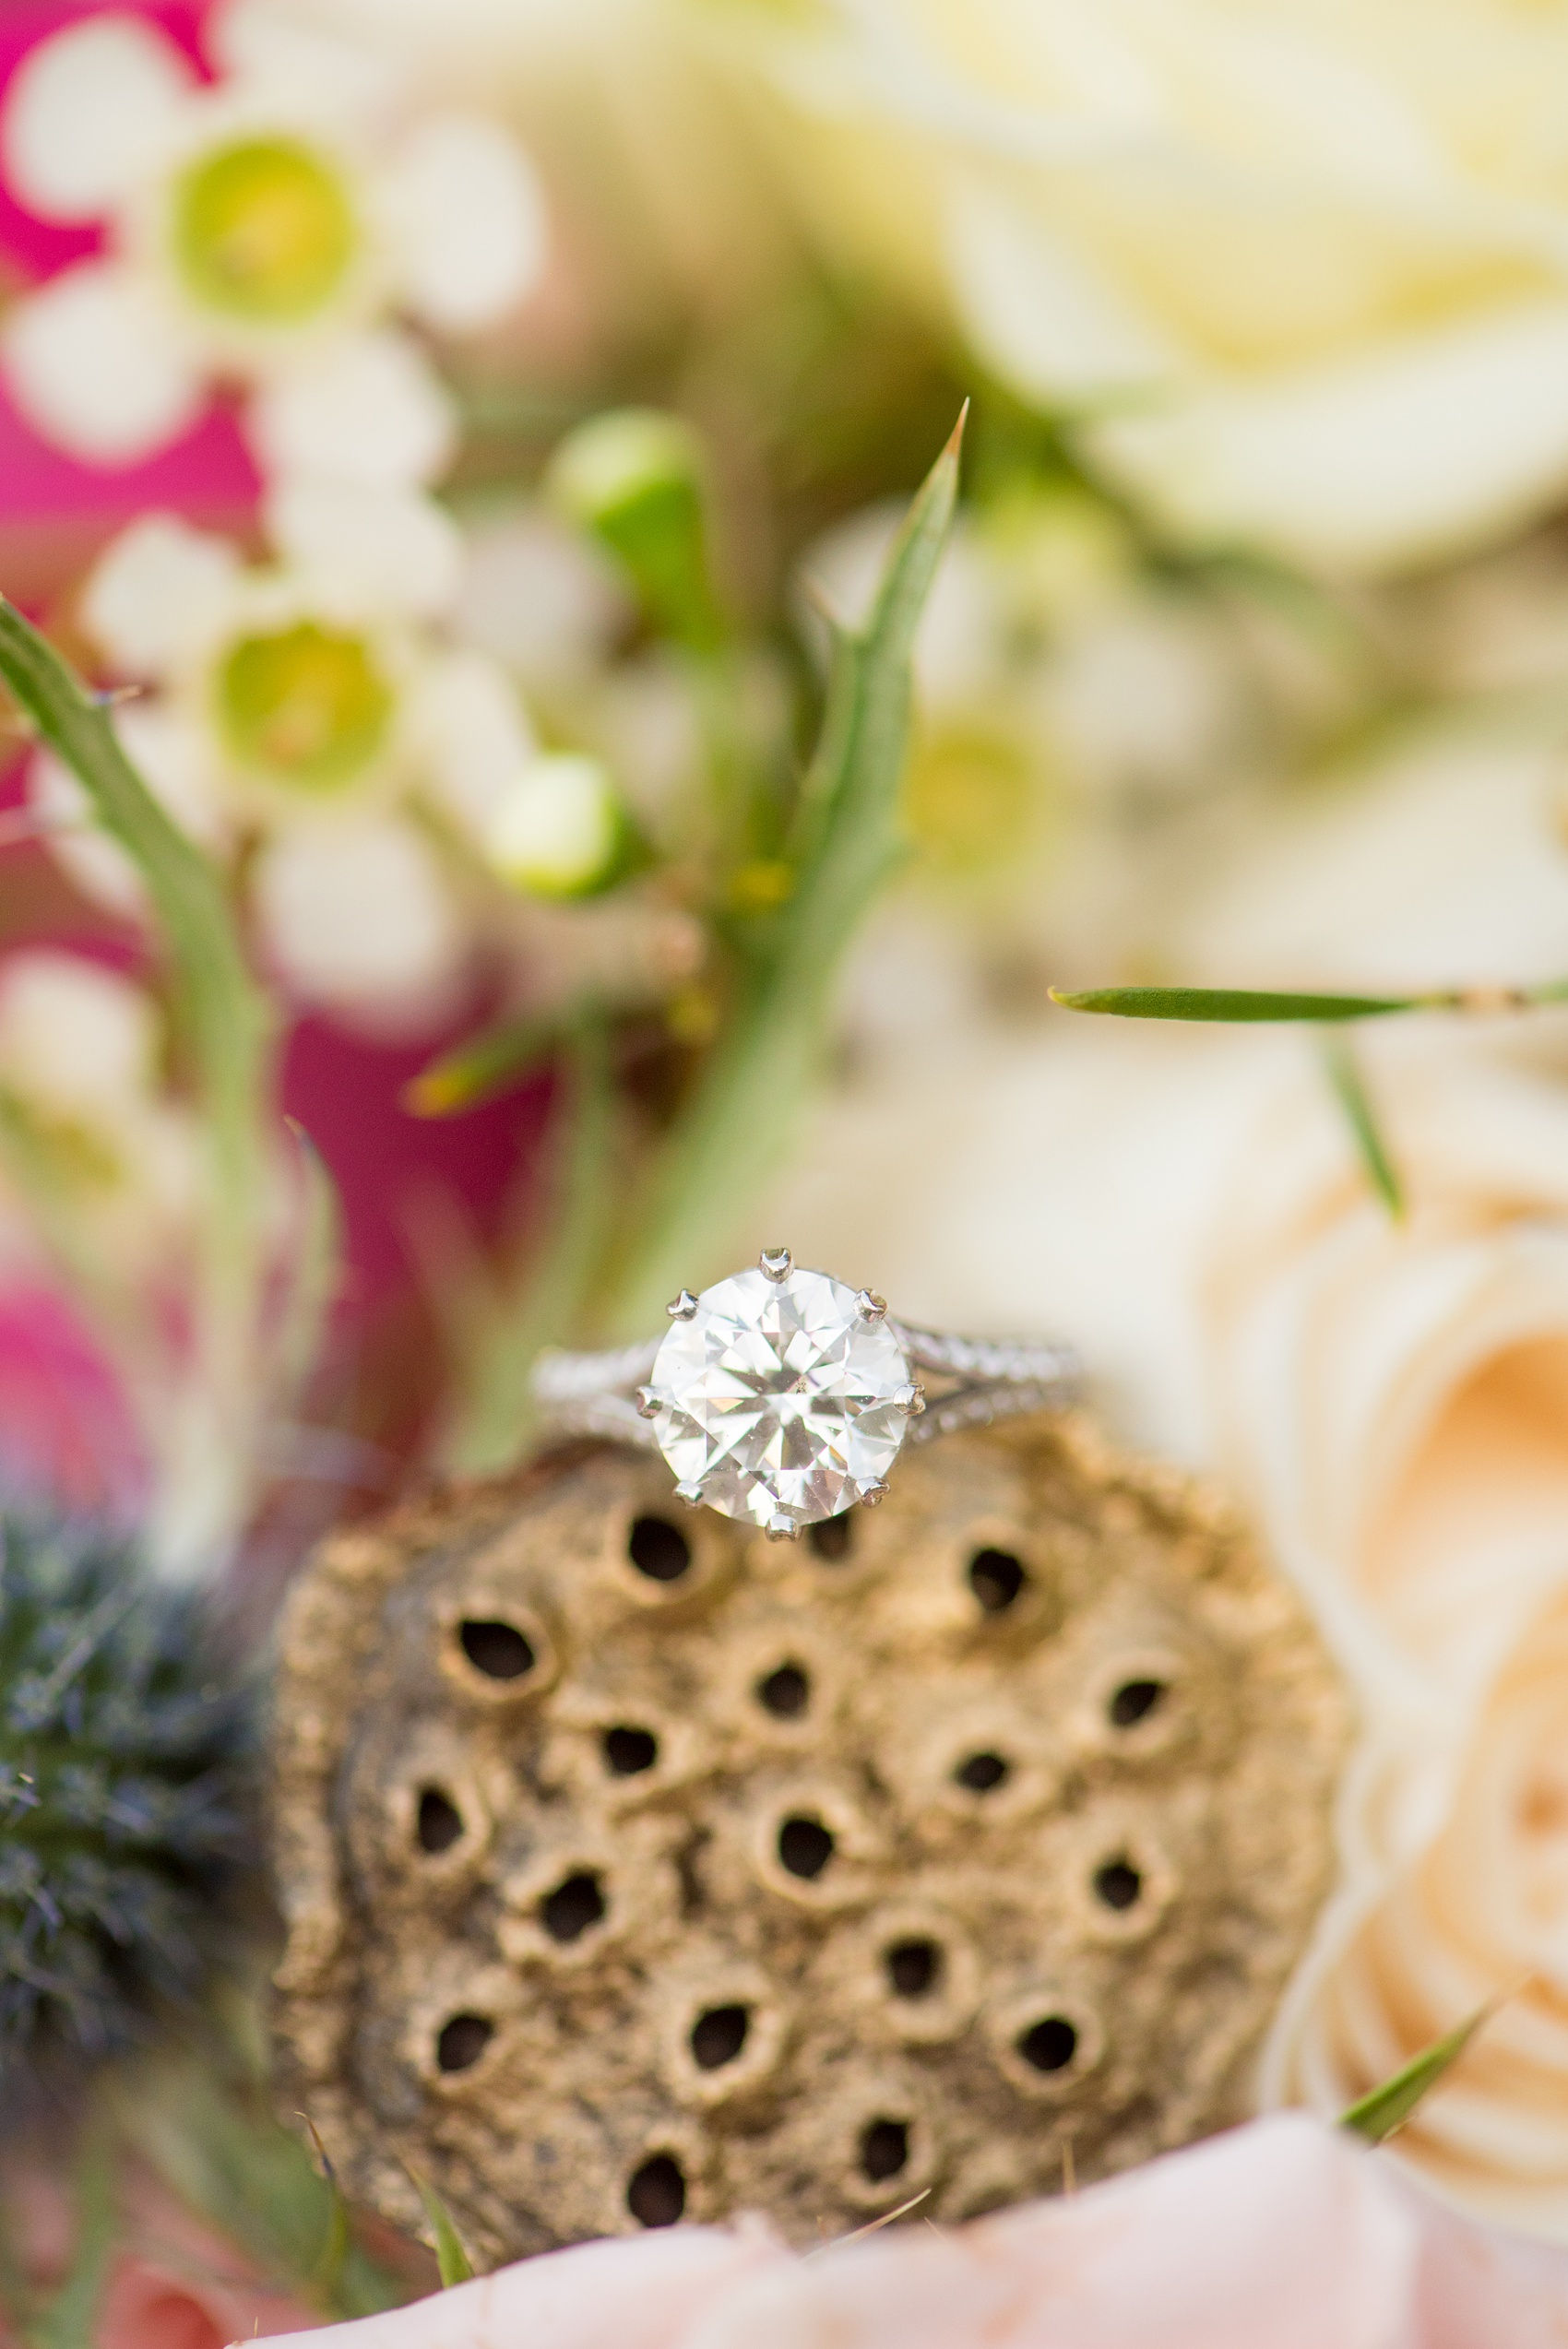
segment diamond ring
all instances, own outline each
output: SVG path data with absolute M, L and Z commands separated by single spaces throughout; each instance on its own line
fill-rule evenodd
M 659 1450 L 674 1473 L 679 1498 L 757 1524 L 775 1539 L 797 1538 L 804 1526 L 885 1498 L 887 1474 L 904 1444 L 1023 1412 L 1067 1406 L 1082 1391 L 1081 1367 L 1070 1348 L 1035 1340 L 980 1340 L 925 1331 L 894 1320 L 882 1298 L 818 1271 L 797 1268 L 787 1248 L 763 1250 L 756 1269 L 735 1273 L 695 1296 L 684 1289 L 668 1307 L 671 1326 L 660 1339 L 605 1353 L 547 1352 L 533 1371 L 535 1396 L 552 1431 L 603 1436 Z

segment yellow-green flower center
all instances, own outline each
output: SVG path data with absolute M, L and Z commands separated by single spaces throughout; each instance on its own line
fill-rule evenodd
M 248 637 L 232 647 L 220 668 L 218 694 L 220 719 L 230 747 L 241 764 L 272 782 L 311 795 L 327 796 L 352 785 L 386 741 L 392 711 L 392 689 L 368 647 L 358 636 L 303 622 L 277 633 Z
M 305 145 L 284 137 L 254 137 L 208 154 L 186 170 L 175 191 L 172 236 L 178 265 L 191 292 L 202 303 L 239 320 L 260 325 L 287 325 L 307 318 L 337 292 L 350 265 L 356 242 L 355 222 L 347 191 L 335 169 Z

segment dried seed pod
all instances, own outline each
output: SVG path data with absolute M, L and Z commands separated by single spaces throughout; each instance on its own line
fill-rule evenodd
M 289 1934 L 277 2005 L 290 2106 L 310 2112 L 350 2187 L 404 2224 L 420 2216 L 404 2162 L 433 2180 L 478 2249 L 496 2260 L 584 2237 L 759 2208 L 797 2240 L 846 2230 L 928 2189 L 921 2214 L 958 2219 L 1059 2185 L 1067 2147 L 1081 2178 L 1111 2172 L 1224 2124 L 1244 2107 L 1254 2054 L 1328 1884 L 1332 1788 L 1348 1729 L 1343 1691 L 1298 1602 L 1202 1488 L 1111 1456 L 1082 1422 L 1039 1419 L 953 1438 L 908 1458 L 883 1509 L 832 1521 L 789 1548 L 672 1501 L 660 1465 L 607 1447 L 564 1452 L 512 1481 L 433 1500 L 327 1545 L 291 1602 L 279 1696 L 276 1860 Z

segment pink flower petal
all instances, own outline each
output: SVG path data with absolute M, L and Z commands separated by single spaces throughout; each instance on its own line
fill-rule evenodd
M 304 2335 L 296 2349 L 677 2349 L 709 2306 L 751 2274 L 788 2262 L 789 2254 L 760 2227 L 728 2231 L 683 2228 L 634 2240 L 590 2243 L 527 2261 L 385 2315 Z

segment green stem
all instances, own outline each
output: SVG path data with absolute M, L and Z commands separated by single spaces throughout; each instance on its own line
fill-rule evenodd
M 572 1334 L 591 1291 L 613 1215 L 614 1188 L 611 1160 L 614 1101 L 608 1032 L 601 1020 L 584 1021 L 564 1047 L 561 1063 L 566 1092 L 551 1184 L 552 1206 L 521 1310 L 496 1322 L 472 1370 L 472 1399 L 445 1447 L 451 1467 L 464 1474 L 490 1473 L 509 1465 L 532 1430 L 534 1413 L 529 1377 L 540 1349 Z

